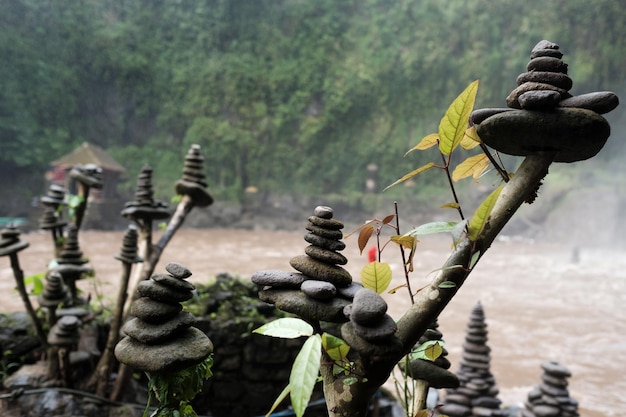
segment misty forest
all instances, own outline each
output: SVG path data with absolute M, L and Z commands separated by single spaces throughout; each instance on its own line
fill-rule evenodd
M 459 91 L 473 79 L 482 79 L 476 106 L 501 106 L 512 85 L 511 75 L 525 66 L 529 47 L 541 39 L 557 39 L 567 54 L 575 91 L 624 90 L 626 61 L 626 23 L 622 17 L 626 2 L 613 0 L 504 1 L 397 1 L 375 0 L 347 1 L 263 1 L 217 0 L 189 1 L 115 0 L 92 2 L 21 0 L 0 2 L 0 18 L 2 22 L 0 82 L 0 166 L 4 177 L 27 178 L 31 186 L 11 191 L 20 204 L 43 192 L 42 175 L 50 161 L 67 153 L 85 141 L 104 147 L 129 172 L 126 190 L 133 190 L 133 175 L 148 161 L 159 174 L 155 187 L 161 195 L 170 196 L 169 187 L 178 174 L 177 162 L 190 144 L 200 144 L 206 151 L 207 179 L 219 200 L 239 200 L 247 187 L 276 192 L 309 195 L 361 192 L 369 163 L 378 165 L 378 191 L 421 162 L 422 155 L 401 156 L 420 138 L 435 129 L 441 113 Z M 419 179 L 414 192 L 430 193 L 439 180 L 430 175 Z M 623 142 L 615 139 L 597 160 L 607 162 Z M 18 210 L 8 202 L 1 203 L 8 211 Z M 617 115 L 608 116 L 615 127 Z

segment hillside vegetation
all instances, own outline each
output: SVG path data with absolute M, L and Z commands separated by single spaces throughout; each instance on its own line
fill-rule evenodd
M 362 192 L 368 164 L 377 163 L 379 189 L 422 163 L 413 153 L 403 160 L 402 155 L 424 135 L 434 131 L 447 104 L 472 80 L 481 79 L 477 106 L 503 106 L 506 95 L 515 87 L 515 76 L 525 70 L 530 48 L 542 38 L 560 43 L 574 81 L 574 92 L 623 89 L 626 64 L 626 0 L 487 1 L 385 0 L 208 0 L 186 1 L 132 0 L 15 0 L 0 2 L 0 92 L 0 165 L 15 172 L 43 172 L 47 164 L 87 140 L 106 149 L 129 170 L 128 190 L 134 188 L 134 177 L 145 162 L 155 167 L 156 187 L 168 187 L 180 174 L 182 155 L 192 142 L 203 147 L 210 187 L 218 197 L 237 200 L 249 185 L 268 191 L 309 195 Z M 423 176 L 417 185 L 434 181 L 433 176 Z

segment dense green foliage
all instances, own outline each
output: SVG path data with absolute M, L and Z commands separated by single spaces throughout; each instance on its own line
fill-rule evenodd
M 524 71 L 530 48 L 542 38 L 560 43 L 574 81 L 574 92 L 623 88 L 626 63 L 626 0 L 487 1 L 387 0 L 209 0 L 187 1 L 131 0 L 82 1 L 64 0 L 15 0 L 0 2 L 0 58 L 0 165 L 44 170 L 47 163 L 87 140 L 108 149 L 129 171 L 130 189 L 142 164 L 148 162 L 155 168 L 158 188 L 179 177 L 182 157 L 191 142 L 203 146 L 210 188 L 218 195 L 236 197 L 248 185 L 264 190 L 311 194 L 362 191 L 368 163 L 378 163 L 379 189 L 422 162 L 415 153 L 402 160 L 400 156 L 425 134 L 435 131 L 442 110 L 461 89 L 474 79 L 482 79 L 477 106 L 501 106 L 515 83 L 513 75 Z M 432 182 L 434 177 L 422 176 L 417 182 Z

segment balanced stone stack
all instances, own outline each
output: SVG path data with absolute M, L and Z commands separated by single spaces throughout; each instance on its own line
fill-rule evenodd
M 380 356 L 397 353 L 402 349 L 402 344 L 395 336 L 397 326 L 394 320 L 386 313 L 388 306 L 382 297 L 373 290 L 363 288 L 358 291 L 354 297 L 352 304 L 344 307 L 344 314 L 349 318 L 349 322 L 344 324 L 341 328 L 342 338 L 354 349 L 363 355 L 370 356 Z
M 0 256 L 5 256 L 13 254 L 18 252 L 24 249 L 29 246 L 29 242 L 20 240 L 21 232 L 14 225 L 9 225 L 0 231 Z
M 273 304 L 280 309 L 310 320 L 343 323 L 348 320 L 342 310 L 349 304 L 359 289 L 363 289 L 362 285 L 353 282 L 350 273 L 341 266 L 347 264 L 347 260 L 340 252 L 346 247 L 342 241 L 343 235 L 341 230 L 344 226 L 342 222 L 333 219 L 333 211 L 330 207 L 319 206 L 315 208 L 313 216 L 309 217 L 305 239 L 310 245 L 305 248 L 305 255 L 297 256 L 290 260 L 291 266 L 299 272 L 288 272 L 276 270 L 265 270 L 256 272 L 251 276 L 252 282 L 263 287 L 259 294 L 260 300 Z
M 445 405 L 441 408 L 441 412 L 451 417 L 505 417 L 507 412 L 500 409 L 501 401 L 497 397 L 499 391 L 495 383 L 495 379 L 490 371 L 490 349 L 487 343 L 487 326 L 482 305 L 478 302 L 471 313 L 459 368 L 457 375 L 460 381 L 460 386 L 452 390 L 448 390 L 445 401 Z
M 138 175 L 135 192 L 135 200 L 126 203 L 124 208 L 121 213 L 125 217 L 132 220 L 159 220 L 168 218 L 170 215 L 166 204 L 160 201 L 155 201 L 153 197 L 152 169 L 149 165 L 144 165 Z
M 142 258 L 138 256 L 138 249 L 137 245 L 138 239 L 138 233 L 136 227 L 130 224 L 124 235 L 123 240 L 122 248 L 119 254 L 113 256 L 118 260 L 128 264 L 143 262 Z
M 192 326 L 196 320 L 192 314 L 182 310 L 181 303 L 192 298 L 195 287 L 186 280 L 192 274 L 187 268 L 177 263 L 169 263 L 166 267 L 167 274 L 155 274 L 148 280 L 141 282 L 137 290 L 140 296 L 131 306 L 131 312 L 135 317 L 126 323 L 121 330 L 127 335 L 115 346 L 115 356 L 120 362 L 138 370 L 155 373 L 161 372 L 166 373 L 179 371 L 198 364 L 207 358 L 213 352 L 213 346 L 210 340 L 203 332 Z
M 45 207 L 42 216 L 39 220 L 40 228 L 44 230 L 51 230 L 60 228 L 65 226 L 68 223 L 62 219 L 59 214 L 59 207 L 65 202 L 65 189 L 61 186 L 57 184 L 50 184 L 47 195 L 40 198 L 40 200 Z
M 536 386 L 529 392 L 525 407 L 522 411 L 522 417 L 578 417 L 578 402 L 569 396 L 567 379 L 571 376 L 570 371 L 562 365 L 554 361 L 549 361 L 541 365 L 544 372 L 541 377 L 541 383 Z
M 448 352 L 442 345 L 442 353 L 434 361 L 418 358 L 413 358 L 408 361 L 408 370 L 405 361 L 399 362 L 400 369 L 409 377 L 418 380 L 423 380 L 428 382 L 429 387 L 437 389 L 448 388 L 457 388 L 460 384 L 458 377 L 453 373 L 449 371 L 451 364 L 447 358 Z M 438 323 L 436 319 L 430 327 L 419 340 L 416 346 L 418 347 L 425 343 L 432 341 L 439 341 L 443 346 L 443 335 L 438 329 Z
M 75 316 L 65 316 L 60 318 L 50 330 L 48 337 L 48 343 L 53 346 L 70 348 L 78 343 L 80 336 L 80 332 L 81 322 L 79 318 Z
M 78 236 L 78 228 L 72 225 L 68 229 L 68 233 L 64 247 L 59 256 L 56 260 L 58 264 L 52 270 L 60 273 L 64 281 L 70 290 L 73 303 L 84 304 L 84 300 L 80 299 L 77 292 L 76 281 L 83 278 L 84 274 L 90 274 L 94 271 L 86 265 L 89 259 L 83 258 L 83 253 L 79 247 Z
M 200 151 L 200 146 L 195 144 L 189 149 L 185 157 L 182 179 L 178 180 L 175 185 L 176 192 L 180 195 L 188 195 L 197 206 L 202 207 L 208 206 L 213 203 L 213 198 L 207 191 L 207 184 L 204 172 L 204 159 Z
M 512 155 L 525 156 L 540 152 L 554 153 L 554 162 L 573 162 L 590 158 L 597 154 L 603 147 L 610 134 L 610 125 L 601 115 L 614 109 L 619 103 L 618 97 L 612 92 L 604 91 L 572 96 L 569 92 L 574 82 L 567 76 L 568 66 L 561 59 L 563 55 L 558 45 L 542 39 L 532 50 L 526 72 L 518 76 L 517 81 L 518 87 L 513 90 L 506 99 L 508 108 L 491 108 L 475 110 L 469 117 L 483 143 L 501 152 Z
M 50 325 L 54 324 L 56 320 L 55 315 L 56 315 L 55 311 L 60 305 L 71 300 L 71 298 L 69 290 L 63 281 L 61 274 L 57 271 L 52 271 L 47 273 L 43 293 L 38 297 L 38 301 L 41 306 L 48 309 L 48 318 Z

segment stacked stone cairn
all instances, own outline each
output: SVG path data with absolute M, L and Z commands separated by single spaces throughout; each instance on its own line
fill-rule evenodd
M 56 260 L 57 264 L 52 270 L 58 272 L 62 276 L 65 283 L 70 289 L 72 303 L 77 304 L 85 304 L 84 300 L 79 297 L 76 285 L 76 281 L 83 278 L 84 274 L 93 274 L 92 268 L 86 265 L 89 259 L 84 258 L 78 242 L 78 228 L 72 224 L 68 229 L 68 234 L 62 251 Z
M 500 409 L 501 401 L 497 397 L 499 391 L 495 383 L 495 379 L 490 371 L 490 349 L 487 343 L 488 338 L 484 312 L 482 305 L 477 303 L 471 313 L 459 368 L 457 375 L 460 381 L 460 385 L 457 389 L 448 390 L 445 399 L 445 404 L 440 411 L 450 417 L 505 417 L 508 412 Z
M 14 225 L 10 224 L 5 228 L 0 231 L 0 256 L 5 256 L 13 254 L 18 252 L 28 247 L 29 243 L 25 241 L 20 240 L 21 232 Z
M 363 288 L 358 291 L 354 297 L 352 304 L 345 307 L 344 312 L 349 321 L 341 327 L 341 336 L 350 346 L 361 354 L 367 356 L 381 356 L 400 353 L 403 344 L 395 336 L 397 326 L 394 320 L 386 313 L 388 306 L 382 297 L 371 289 Z
M 192 326 L 196 320 L 191 313 L 182 310 L 181 303 L 192 298 L 195 287 L 185 279 L 191 276 L 191 271 L 181 264 L 169 263 L 165 268 L 168 274 L 155 274 L 150 279 L 140 283 L 137 290 L 140 296 L 131 306 L 131 314 L 135 317 L 127 322 L 121 329 L 126 336 L 116 345 L 114 353 L 119 361 L 135 369 L 152 373 L 165 373 L 176 372 L 198 364 L 205 360 L 213 352 L 213 346 L 210 340 L 203 332 Z
M 177 194 L 182 195 L 188 195 L 196 206 L 200 207 L 206 207 L 213 203 L 213 198 L 207 191 L 207 184 L 204 172 L 204 159 L 201 153 L 199 145 L 193 144 L 186 154 L 185 159 L 182 178 L 176 182 L 175 187 Z
M 526 71 L 517 77 L 518 87 L 513 90 L 506 99 L 508 108 L 491 108 L 475 110 L 471 115 L 470 119 L 482 141 L 489 146 L 501 152 L 512 155 L 525 156 L 539 152 L 554 152 L 554 162 L 573 162 L 591 158 L 601 150 L 610 134 L 610 127 L 607 121 L 600 115 L 612 111 L 619 103 L 618 97 L 613 93 L 607 91 L 595 92 L 574 96 L 569 92 L 573 85 L 572 80 L 567 76 L 568 66 L 561 59 L 563 55 L 558 45 L 543 39 L 532 49 Z
M 126 203 L 124 208 L 121 213 L 125 217 L 131 220 L 139 221 L 146 220 L 144 221 L 160 220 L 168 218 L 170 214 L 165 203 L 154 200 L 153 195 L 152 174 L 153 170 L 149 165 L 144 165 L 138 175 L 135 192 L 135 200 Z
M 48 192 L 46 196 L 41 197 L 40 202 L 45 205 L 44 212 L 39 220 L 40 228 L 44 230 L 50 230 L 55 231 L 67 225 L 67 222 L 61 218 L 58 210 L 61 205 L 64 204 L 65 198 L 65 189 L 61 186 L 57 184 L 51 184 L 49 187 Z
M 310 245 L 305 248 L 305 255 L 296 256 L 290 260 L 291 266 L 299 272 L 288 272 L 277 270 L 266 270 L 255 272 L 251 278 L 252 282 L 264 288 L 258 293 L 261 300 L 274 305 L 280 309 L 311 321 L 321 321 L 335 323 L 345 323 L 348 319 L 343 312 L 345 307 L 350 304 L 358 290 L 363 289 L 362 285 L 353 282 L 350 273 L 341 266 L 347 264 L 347 259 L 339 252 L 346 248 L 342 241 L 343 235 L 341 230 L 344 226 L 342 222 L 333 219 L 333 211 L 331 207 L 317 206 L 309 220 L 305 239 Z
M 426 359 L 416 358 L 408 360 L 408 371 L 404 360 L 399 363 L 400 369 L 409 377 L 415 379 L 423 380 L 428 382 L 429 387 L 437 389 L 450 388 L 457 388 L 460 382 L 456 374 L 449 371 L 451 364 L 447 358 L 448 352 L 443 346 L 441 355 L 434 361 L 430 361 Z M 416 346 L 417 347 L 430 341 L 439 341 L 443 342 L 443 335 L 438 329 L 438 322 L 436 319 L 419 340 Z
M 525 406 L 521 417 L 578 417 L 578 402 L 569 396 L 567 379 L 572 375 L 567 368 L 555 361 L 550 361 L 542 364 L 543 373 L 541 377 L 541 383 L 536 386 L 529 392 Z
M 72 299 L 69 290 L 63 281 L 61 274 L 57 271 L 51 271 L 46 274 L 46 279 L 43 292 L 41 294 L 38 298 L 39 305 L 48 309 L 48 321 L 51 327 L 56 321 L 56 310 L 60 305 L 68 302 Z

